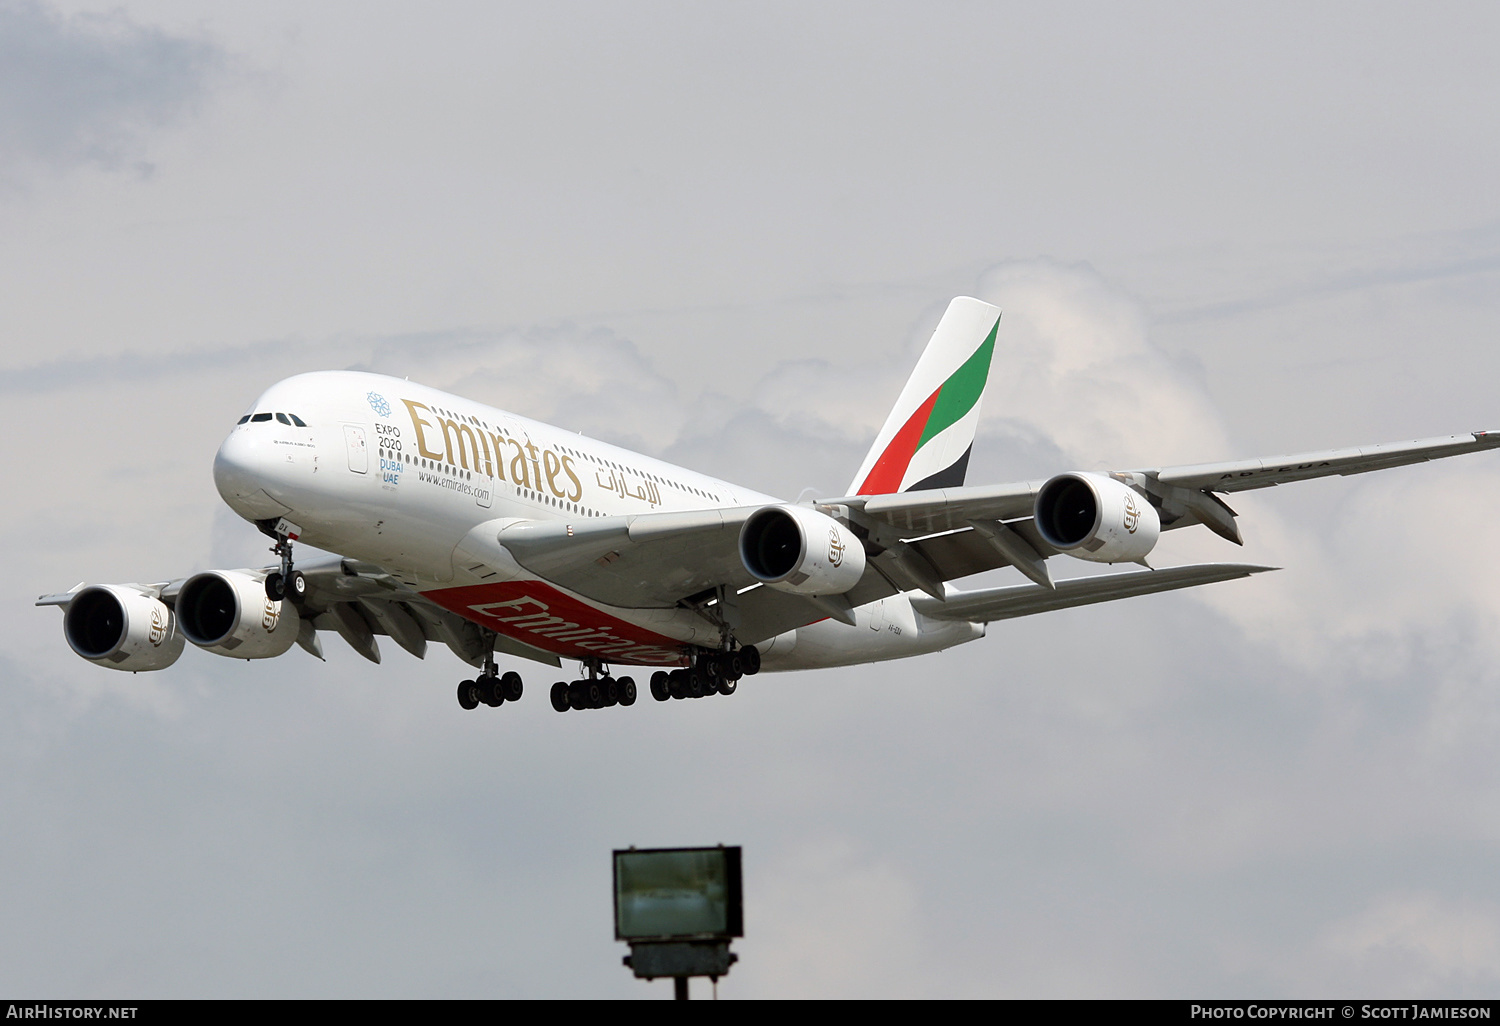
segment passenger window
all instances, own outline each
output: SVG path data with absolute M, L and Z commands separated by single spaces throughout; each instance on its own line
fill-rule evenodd
M 290 421 L 285 413 L 278 413 L 275 414 L 275 419 L 279 422 L 290 427 Z
M 251 421 L 255 423 L 260 423 L 270 421 L 272 417 L 272 413 L 256 413 L 251 417 Z

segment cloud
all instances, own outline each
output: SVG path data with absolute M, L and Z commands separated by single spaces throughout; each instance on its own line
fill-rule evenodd
M 64 17 L 46 5 L 26 0 L 0 2 L 0 169 L 10 172 L 27 163 L 58 169 L 88 163 L 115 171 L 140 155 L 146 131 L 177 121 L 201 99 L 212 75 L 224 65 L 225 53 L 207 40 L 179 36 L 134 22 L 122 12 Z
M 1331 969 L 1345 980 L 1344 990 L 1373 996 L 1408 997 L 1414 994 L 1486 993 L 1493 981 L 1495 965 L 1500 965 L 1500 916 L 1486 903 L 1456 902 L 1431 893 L 1384 895 L 1374 900 L 1361 912 L 1330 924 L 1323 932 L 1315 954 L 1325 982 Z
M 860 853 L 843 837 L 808 841 L 769 864 L 747 881 L 757 894 L 753 916 L 747 914 L 747 936 L 756 936 L 755 947 L 747 947 L 745 959 L 754 959 L 763 950 L 763 961 L 756 966 L 756 984 L 766 989 L 757 996 L 782 998 L 821 997 L 922 996 L 930 975 L 917 969 L 923 962 L 923 932 L 919 909 L 920 890 L 900 869 L 887 860 Z
M 1030 439 L 1045 436 L 1072 465 L 1066 469 L 1127 468 L 1222 458 L 1228 447 L 1223 421 L 1201 383 L 1150 341 L 1146 313 L 1141 304 L 1087 265 L 1044 260 L 1004 262 L 982 275 L 977 296 L 1003 308 L 1002 329 L 984 404 L 990 432 Z
M 584 329 L 568 323 L 493 332 L 459 331 L 377 340 L 371 358 L 352 367 L 403 377 L 477 399 L 523 416 L 577 430 L 592 436 L 653 454 L 674 442 L 686 424 L 684 404 L 672 382 L 660 373 L 630 340 L 605 329 Z

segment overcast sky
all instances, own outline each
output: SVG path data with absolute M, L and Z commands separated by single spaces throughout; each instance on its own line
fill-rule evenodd
M 221 505 L 210 476 L 218 442 L 263 388 L 304 369 L 356 367 L 403 375 L 789 497 L 842 492 L 949 298 L 971 293 L 1006 308 L 969 482 L 1288 452 L 1500 427 L 1500 142 L 1499 9 L 1487 4 L 724 4 L 0 3 L 0 399 L 11 614 L 0 621 L 0 991 L 47 997 L 656 997 L 670 990 L 631 979 L 611 935 L 610 848 L 738 842 L 746 848 L 746 935 L 720 996 L 1494 996 L 1500 983 L 1500 556 L 1488 528 L 1500 503 L 1500 455 L 1236 495 L 1244 549 L 1196 529 L 1167 536 L 1155 561 L 1244 560 L 1286 568 L 1248 581 L 995 624 L 986 640 L 940 655 L 871 668 L 760 676 L 725 698 L 558 716 L 544 699 L 556 671 L 527 663 L 521 704 L 464 714 L 452 694 L 466 667 L 440 648 L 371 665 L 330 636 L 325 665 L 300 652 L 252 664 L 192 651 L 161 674 L 115 675 L 71 655 L 56 612 L 30 603 L 79 582 L 156 581 L 265 559 L 263 539 Z

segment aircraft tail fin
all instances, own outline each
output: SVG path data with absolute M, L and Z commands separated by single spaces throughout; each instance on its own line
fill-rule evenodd
M 964 482 L 999 324 L 1001 309 L 973 298 L 959 297 L 952 300 L 846 494 L 867 495 L 962 486 Z

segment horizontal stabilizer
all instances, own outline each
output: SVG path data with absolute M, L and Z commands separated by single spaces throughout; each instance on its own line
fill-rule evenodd
M 943 603 L 924 596 L 913 596 L 913 608 L 928 619 L 987 622 L 1106 601 L 1173 590 L 1245 577 L 1278 568 L 1255 565 L 1222 563 L 1189 565 L 1150 571 L 1113 574 L 1056 582 L 1053 589 L 1033 584 L 952 593 Z

